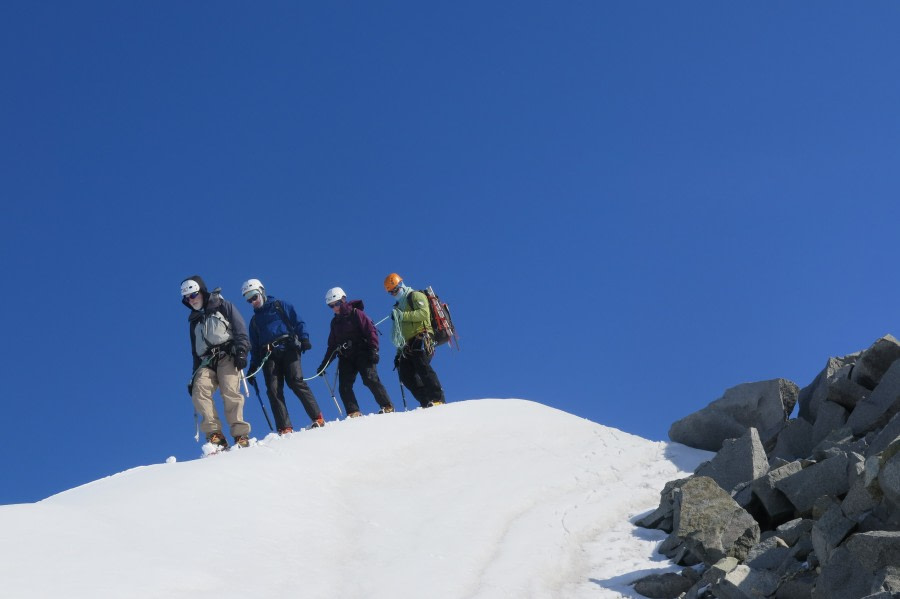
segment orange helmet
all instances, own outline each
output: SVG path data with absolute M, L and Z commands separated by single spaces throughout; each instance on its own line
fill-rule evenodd
M 384 283 L 385 290 L 390 293 L 396 289 L 396 287 L 402 283 L 402 278 L 396 273 L 391 273 L 385 278 Z

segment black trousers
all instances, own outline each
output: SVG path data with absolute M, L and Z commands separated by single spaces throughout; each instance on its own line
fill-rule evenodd
M 273 351 L 263 368 L 263 372 L 267 389 L 267 394 L 276 424 L 276 429 L 293 428 L 285 402 L 284 389 L 285 382 L 299 399 L 310 419 L 315 420 L 322 414 L 317 402 L 308 385 L 303 379 L 299 352 L 294 348 L 288 348 L 281 351 Z
M 445 402 L 445 396 L 440 381 L 430 364 L 433 356 L 428 354 L 424 349 L 412 349 L 408 346 L 398 354 L 396 363 L 401 383 L 409 389 L 417 401 L 424 407 L 430 402 Z
M 393 406 L 385 388 L 381 382 L 375 364 L 372 363 L 367 355 L 361 354 L 360 355 L 340 356 L 338 364 L 339 392 L 347 414 L 360 410 L 353 388 L 357 373 L 361 378 L 363 383 L 372 393 L 378 405 L 383 408 Z

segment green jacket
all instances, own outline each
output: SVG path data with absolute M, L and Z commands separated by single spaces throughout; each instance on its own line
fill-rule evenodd
M 433 335 L 429 302 L 425 294 L 419 291 L 414 290 L 409 293 L 406 300 L 401 306 L 398 301 L 397 307 L 402 311 L 402 316 L 400 322 L 400 331 L 405 340 L 409 340 L 421 332 L 423 328 Z

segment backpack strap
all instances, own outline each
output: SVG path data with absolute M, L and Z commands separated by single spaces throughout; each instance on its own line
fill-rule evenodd
M 276 311 L 288 329 L 288 334 L 292 337 L 296 337 L 296 333 L 288 318 L 280 300 L 275 300 L 273 304 Z
M 424 290 L 411 290 L 406 297 L 406 302 L 409 310 L 414 310 L 415 308 L 412 302 L 412 296 L 414 292 L 418 292 L 426 295 L 427 299 L 427 295 Z
M 255 318 L 251 318 L 250 325 L 256 332 L 257 338 L 258 339 L 260 332 L 258 323 Z
M 356 323 L 356 327 L 358 330 L 360 338 L 365 346 L 370 348 L 370 343 L 358 312 L 363 312 L 355 307 L 351 306 L 351 312 L 350 316 Z

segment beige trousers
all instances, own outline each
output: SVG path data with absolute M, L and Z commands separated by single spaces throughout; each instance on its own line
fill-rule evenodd
M 240 379 L 239 372 L 235 367 L 231 356 L 225 355 L 219 359 L 215 370 L 206 367 L 200 368 L 194 376 L 192 392 L 192 401 L 197 414 L 201 417 L 200 428 L 205 435 L 215 432 L 222 432 L 222 427 L 213 398 L 213 393 L 218 387 L 223 400 L 226 420 L 230 428 L 231 436 L 236 437 L 249 434 L 251 429 L 249 424 L 243 420 L 244 397 L 240 391 Z

